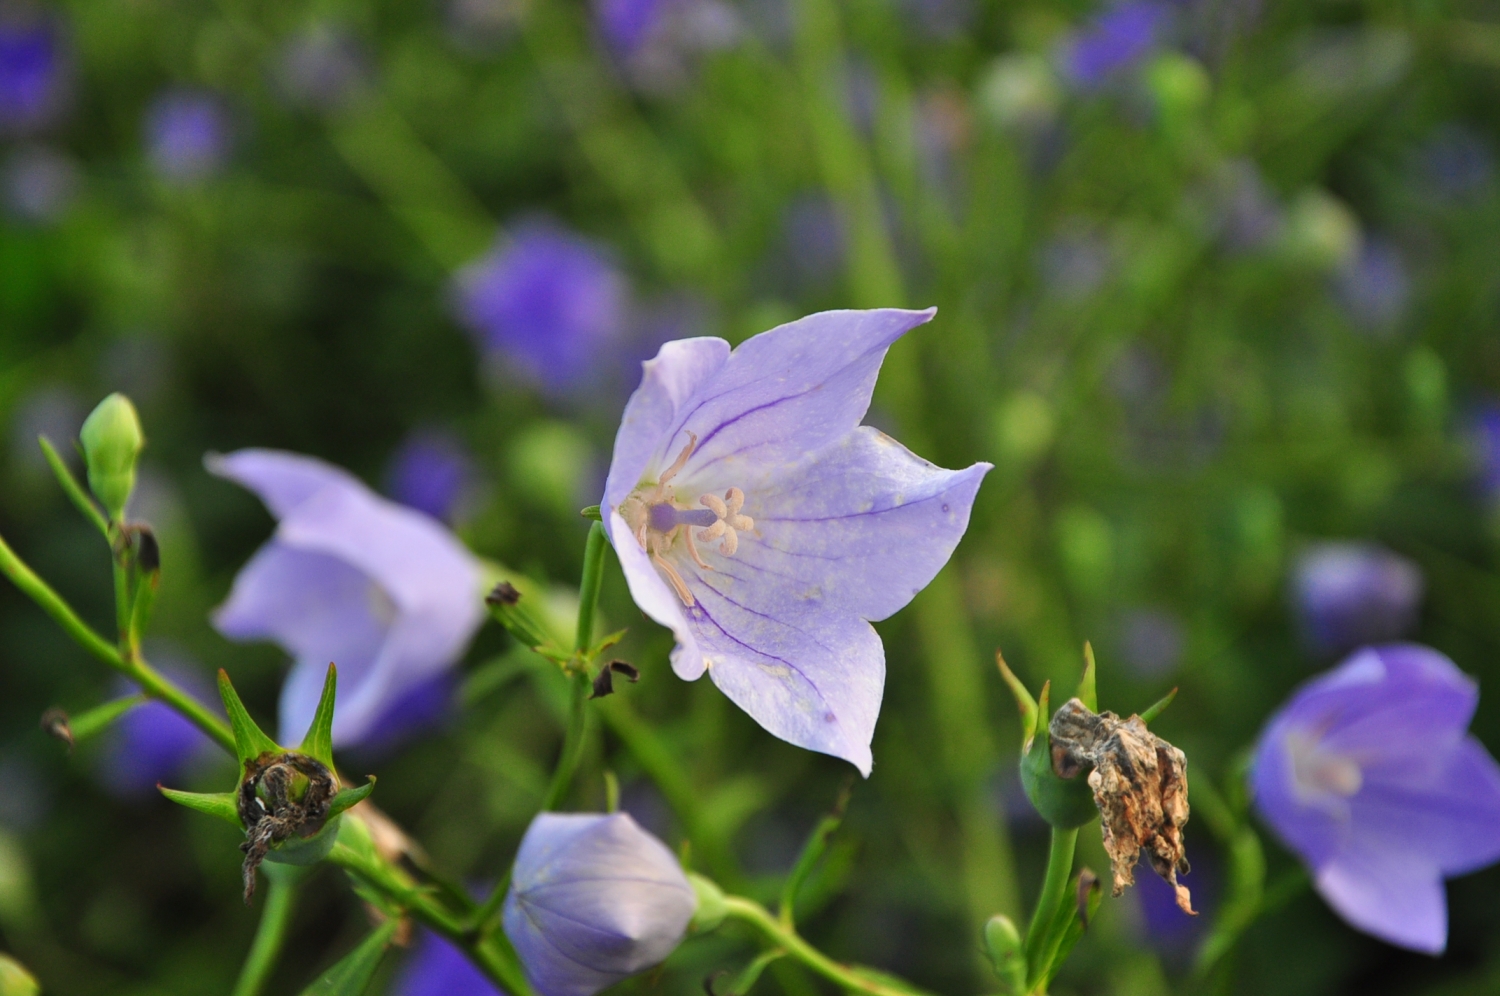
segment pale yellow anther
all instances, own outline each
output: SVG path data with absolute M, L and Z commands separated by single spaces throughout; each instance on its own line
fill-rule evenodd
M 654 484 L 642 484 L 618 506 L 618 510 L 640 544 L 685 606 L 692 607 L 697 602 L 678 568 L 668 558 L 679 535 L 693 563 L 705 570 L 715 569 L 703 558 L 696 543 L 721 540 L 717 550 L 724 556 L 734 556 L 739 546 L 738 531 L 754 529 L 754 520 L 740 513 L 746 500 L 744 492 L 736 487 L 729 487 L 722 496 L 707 493 L 699 497 L 700 505 L 714 514 L 716 520 L 712 525 L 694 532 L 690 526 L 680 521 L 669 528 L 659 530 L 652 526 L 653 510 L 666 506 L 682 512 L 691 511 L 692 507 L 677 500 L 675 490 L 669 483 L 686 465 L 696 446 L 696 436 L 689 433 L 689 442 Z M 677 516 L 659 517 L 656 521 L 669 522 Z
M 712 510 L 719 519 L 724 519 L 730 513 L 724 501 L 717 496 L 712 494 L 705 494 L 699 497 L 700 504 Z

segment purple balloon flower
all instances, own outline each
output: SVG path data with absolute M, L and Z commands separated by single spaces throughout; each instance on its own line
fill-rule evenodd
M 532 222 L 517 230 L 512 239 L 497 246 L 489 255 L 463 269 L 456 278 L 456 307 L 459 318 L 488 350 L 496 351 L 548 390 L 559 391 L 585 382 L 594 370 L 596 357 L 616 339 L 626 324 L 627 288 L 622 276 L 595 244 L 550 223 Z
M 1334 276 L 1334 289 L 1340 303 L 1353 322 L 1363 330 L 1379 334 L 1389 332 L 1405 314 L 1410 296 L 1410 282 L 1402 256 L 1395 246 L 1381 239 L 1367 239 L 1359 250 Z
M 107 751 L 102 758 L 99 773 L 111 793 L 127 799 L 155 798 L 158 783 L 181 781 L 185 772 L 201 760 L 214 746 L 208 736 L 170 706 L 158 701 L 148 701 L 133 708 L 118 720 L 109 732 Z M 202 702 L 213 703 L 217 699 L 213 686 L 200 671 L 191 670 L 185 665 L 164 661 L 157 655 L 157 668 Z M 138 690 L 133 684 L 122 683 L 123 694 L 135 694 Z
M 1470 415 L 1468 431 L 1471 456 L 1479 488 L 1485 499 L 1491 502 L 1500 503 L 1500 403 L 1485 401 Z
M 1424 592 L 1424 579 L 1416 564 L 1374 543 L 1326 542 L 1310 546 L 1298 558 L 1293 582 L 1295 606 L 1306 639 L 1317 652 L 1331 654 L 1349 650 L 1358 645 L 1395 639 L 1407 634 L 1416 622 L 1418 609 Z
M 392 996 L 504 996 L 471 962 L 461 950 L 445 939 L 424 929 L 412 952 L 398 973 L 391 991 Z
M 208 470 L 254 491 L 280 521 L 274 537 L 240 570 L 227 601 L 214 612 L 214 624 L 225 636 L 239 640 L 270 639 L 297 658 L 280 695 L 281 741 L 292 742 L 308 729 L 330 660 L 339 666 L 339 694 L 333 727 L 335 745 L 352 745 L 377 735 L 381 716 L 411 691 L 456 663 L 482 618 L 480 571 L 469 552 L 448 532 L 428 516 L 380 498 L 347 472 L 312 458 L 274 450 L 248 449 L 207 459 Z
M 609 815 L 541 813 L 532 822 L 519 848 L 503 912 L 504 930 L 518 953 L 529 980 L 542 996 L 588 996 L 665 959 L 678 945 L 697 907 L 696 893 L 672 853 L 624 812 Z
M 159 95 L 148 110 L 145 125 L 148 157 L 154 171 L 166 181 L 183 184 L 198 182 L 218 172 L 227 157 L 231 139 L 229 122 L 219 98 L 207 92 L 175 90 Z
M 1168 24 L 1170 12 L 1165 5 L 1147 0 L 1126 0 L 1101 13 L 1086 27 L 1074 33 L 1064 44 L 1062 56 L 1064 73 L 1082 90 L 1095 90 L 1103 87 L 1121 74 L 1137 65 L 1155 48 Z
M 474 476 L 472 462 L 460 442 L 450 434 L 442 432 L 420 431 L 409 435 L 394 454 L 388 474 L 388 492 L 396 501 L 424 512 L 439 520 L 448 521 Z
M 0 134 L 30 132 L 44 126 L 54 118 L 66 98 L 67 82 L 66 63 L 59 28 L 54 19 L 0 11 Z
M 280 81 L 285 94 L 293 103 L 319 111 L 337 111 L 348 105 L 369 82 L 369 69 L 364 52 L 354 37 L 334 25 L 318 24 L 297 35 L 286 44 L 281 54 L 279 70 Z
M 1500 859 L 1500 767 L 1477 739 L 1465 733 L 1478 699 L 1477 686 L 1441 653 L 1415 644 L 1391 644 L 1360 650 L 1331 671 L 1303 685 L 1267 725 L 1257 747 L 1251 778 L 1256 808 L 1284 842 L 1310 867 L 1318 893 L 1353 927 L 1399 946 L 1435 954 L 1445 949 L 1448 923 L 1442 879 L 1479 869 Z
M 695 338 L 668 343 L 644 368 L 643 380 L 625 409 L 605 489 L 606 525 L 638 607 L 675 633 L 672 665 L 680 677 L 692 681 L 708 671 L 717 686 L 769 732 L 794 744 L 847 759 L 868 776 L 872 765 L 870 745 L 883 691 L 885 652 L 869 621 L 884 619 L 905 605 L 944 566 L 967 526 L 973 499 L 989 463 L 949 472 L 927 463 L 884 434 L 861 425 L 885 351 L 899 336 L 930 319 L 935 311 L 886 310 L 821 312 L 753 337 L 734 350 L 720 338 Z

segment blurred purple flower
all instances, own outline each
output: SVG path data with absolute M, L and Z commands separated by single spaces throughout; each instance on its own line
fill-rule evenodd
M 868 776 L 872 763 L 870 744 L 883 691 L 885 651 L 869 620 L 885 619 L 905 605 L 943 567 L 967 527 L 972 501 L 989 463 L 953 472 L 934 467 L 875 429 L 861 425 L 885 351 L 899 337 L 935 313 L 884 309 L 819 313 L 753 337 L 734 350 L 722 339 L 702 337 L 669 343 L 649 362 L 623 416 L 604 493 L 605 522 L 636 605 L 675 634 L 672 667 L 686 681 L 708 672 L 716 685 L 770 732 L 793 744 L 847 759 Z
M 847 247 L 846 227 L 837 207 L 827 196 L 819 194 L 805 194 L 794 199 L 782 212 L 783 237 L 780 256 L 790 264 L 797 290 L 811 291 L 838 280 L 844 270 Z
M 628 814 L 541 814 L 532 821 L 517 853 L 503 912 L 504 928 L 530 980 L 541 996 L 588 996 L 665 959 L 677 947 L 697 906 L 696 894 L 673 854 L 657 839 L 640 828 Z
M 1143 938 L 1150 947 L 1176 963 L 1190 956 L 1196 943 L 1212 923 L 1218 888 L 1212 860 L 1201 847 L 1194 851 L 1191 872 L 1179 876 L 1178 881 L 1191 891 L 1194 904 L 1200 915 L 1195 917 L 1184 913 L 1177 904 L 1176 892 L 1169 883 L 1155 875 L 1139 875 L 1134 892 L 1140 911 Z
M 449 671 L 427 680 L 403 693 L 392 701 L 371 724 L 369 734 L 347 749 L 359 758 L 371 761 L 391 755 L 398 749 L 428 734 L 436 732 L 457 714 L 459 682 L 458 676 Z
M 618 56 L 627 58 L 644 47 L 661 28 L 669 5 L 674 0 L 593 0 L 594 16 L 599 31 L 611 50 Z
M 1477 685 L 1440 652 L 1414 644 L 1391 644 L 1359 650 L 1331 671 L 1301 686 L 1267 725 L 1257 746 L 1250 778 L 1256 809 L 1282 840 L 1310 867 L 1318 893 L 1353 927 L 1399 946 L 1437 955 L 1446 947 L 1447 913 L 1442 879 L 1486 867 L 1500 858 L 1500 767 L 1477 739 L 1465 733 L 1478 701 Z
M 346 106 L 369 81 L 369 68 L 363 52 L 355 39 L 346 32 L 329 24 L 319 24 L 305 30 L 287 43 L 281 55 L 279 70 L 280 83 L 288 98 L 296 104 L 324 112 L 336 111 Z
M 29 12 L 24 9 L 9 10 L 0 7 L 0 135 L 30 133 L 51 123 L 66 101 L 68 83 L 67 63 L 59 25 L 54 18 Z
M 1234 251 L 1249 251 L 1269 245 L 1283 226 L 1283 211 L 1273 191 L 1268 187 L 1255 163 L 1249 160 L 1237 160 L 1227 164 L 1216 177 L 1212 194 L 1216 227 L 1227 249 Z
M 1334 288 L 1339 301 L 1354 323 L 1364 330 L 1379 333 L 1388 331 L 1400 322 L 1406 311 L 1410 295 L 1410 283 L 1402 256 L 1393 244 L 1377 238 L 1367 238 L 1359 251 L 1338 270 L 1334 278 Z
M 664 92 L 678 88 L 689 79 L 692 61 L 699 55 L 735 45 L 743 32 L 737 9 L 722 0 L 594 0 L 594 14 L 598 32 L 632 84 L 647 91 Z
M 1044 243 L 1040 250 L 1039 265 L 1043 282 L 1049 290 L 1066 300 L 1079 301 L 1088 297 L 1101 287 L 1110 276 L 1113 263 L 1108 243 L 1088 225 L 1068 221 L 1065 229 Z
M 55 220 L 71 203 L 80 181 L 78 166 L 72 158 L 48 146 L 28 144 L 17 147 L 6 160 L 3 173 L 4 203 L 10 214 L 34 224 L 43 224 Z
M 490 254 L 460 271 L 455 280 L 457 317 L 473 332 L 485 349 L 502 354 L 508 361 L 551 392 L 580 386 L 597 375 L 595 359 L 618 339 L 627 321 L 628 289 L 625 280 L 606 255 L 591 242 L 548 222 L 529 222 L 516 230 L 512 239 L 500 243 Z
M 1178 667 L 1187 641 L 1182 626 L 1176 615 L 1168 610 L 1152 608 L 1138 608 L 1126 612 L 1121 622 L 1120 649 L 1122 660 L 1138 675 L 1149 678 L 1170 674 Z
M 1489 144 L 1479 135 L 1461 124 L 1449 123 L 1438 127 L 1431 136 L 1416 152 L 1416 167 L 1427 189 L 1446 201 L 1461 199 L 1479 191 L 1489 184 L 1494 173 L 1494 157 Z
M 460 441 L 452 434 L 440 431 L 420 430 L 407 436 L 392 458 L 387 474 L 387 491 L 396 501 L 424 512 L 441 521 L 451 521 L 454 510 L 473 481 L 473 462 Z
M 926 36 L 941 40 L 951 40 L 959 37 L 972 29 L 978 14 L 978 8 L 974 0 L 901 0 L 902 11 L 907 20 Z
M 396 974 L 390 996 L 503 996 L 502 991 L 495 987 L 468 959 L 463 952 L 447 940 L 423 928 L 412 951 Z
M 1361 644 L 1385 641 L 1405 636 L 1415 624 L 1425 585 L 1420 569 L 1409 560 L 1375 544 L 1359 542 L 1321 542 L 1306 548 L 1296 560 L 1293 582 L 1294 605 L 1306 639 L 1316 652 L 1327 654 L 1341 653 Z
M 106 787 L 113 795 L 128 799 L 155 798 L 157 783 L 181 782 L 186 772 L 213 752 L 214 744 L 205 734 L 170 706 L 157 701 L 149 701 L 133 708 L 118 720 L 108 734 L 106 751 L 102 757 L 99 772 Z M 156 667 L 195 698 L 216 708 L 217 694 L 213 685 L 200 670 L 166 659 L 158 652 L 153 655 Z M 138 688 L 122 681 L 120 690 L 123 695 L 136 694 Z
M 1147 0 L 1124 0 L 1098 15 L 1086 26 L 1075 31 L 1064 41 L 1061 54 L 1063 74 L 1081 90 L 1088 91 L 1100 89 L 1126 71 L 1135 67 L 1157 46 L 1169 25 L 1170 9 L 1164 4 Z
M 411 691 L 455 664 L 482 619 L 479 569 L 467 549 L 428 516 L 380 498 L 347 472 L 312 458 L 274 450 L 248 449 L 207 459 L 208 470 L 256 492 L 279 522 L 275 535 L 241 570 L 225 603 L 214 612 L 214 625 L 231 640 L 273 639 L 296 658 L 279 700 L 281 741 L 295 742 L 310 723 L 329 661 L 339 666 L 339 696 L 333 728 L 335 746 L 353 745 L 376 737 L 382 715 Z
M 160 177 L 172 183 L 191 184 L 203 180 L 219 172 L 227 159 L 231 138 L 229 122 L 220 98 L 204 91 L 170 90 L 158 96 L 148 110 L 145 123 L 147 151 L 151 166 Z
M 1478 407 L 1470 419 L 1469 435 L 1472 459 L 1477 475 L 1479 486 L 1485 499 L 1492 503 L 1500 503 L 1500 403 L 1486 402 Z

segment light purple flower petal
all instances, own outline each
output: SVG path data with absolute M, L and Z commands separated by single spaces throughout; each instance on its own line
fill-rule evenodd
M 301 737 L 314 711 L 326 666 L 331 661 L 340 666 L 340 691 L 334 724 L 335 744 L 353 744 L 370 734 L 372 725 L 397 698 L 455 663 L 482 618 L 477 565 L 462 545 L 430 517 L 378 497 L 348 473 L 307 457 L 267 450 L 246 450 L 209 460 L 209 469 L 257 492 L 281 521 L 274 537 L 241 572 L 227 602 L 215 613 L 215 625 L 231 639 L 273 638 L 297 658 L 281 699 L 281 739 L 289 742 Z
M 696 907 L 696 895 L 672 853 L 624 812 L 610 815 L 543 813 L 534 819 L 518 851 L 503 913 L 504 927 L 530 979 L 542 996 L 587 996 L 665 959 L 680 941 Z
M 869 621 L 884 619 L 905 605 L 945 564 L 963 533 L 986 463 L 953 472 L 933 466 L 875 430 L 860 426 L 886 349 L 900 335 L 930 318 L 933 312 L 887 311 L 820 313 L 752 338 L 732 352 L 718 339 L 693 339 L 665 345 L 626 408 L 605 493 L 609 530 L 637 605 L 675 633 L 673 668 L 689 681 L 708 670 L 715 683 L 770 732 L 795 744 L 848 759 L 868 776 L 872 762 L 869 746 L 882 697 L 884 651 Z M 731 495 L 743 497 L 743 507 L 724 512 Z
M 1476 685 L 1443 655 L 1419 645 L 1397 644 L 1363 649 L 1330 672 L 1304 685 L 1268 724 L 1257 747 L 1251 778 L 1256 808 L 1277 833 L 1312 869 L 1319 892 L 1351 925 L 1396 944 L 1437 954 L 1445 945 L 1447 923 L 1441 877 L 1475 870 L 1500 858 L 1500 767 L 1479 742 L 1464 733 L 1478 699 Z
M 424 929 L 412 952 L 398 972 L 391 991 L 393 996 L 502 996 L 501 992 L 478 970 L 458 948 L 444 938 Z

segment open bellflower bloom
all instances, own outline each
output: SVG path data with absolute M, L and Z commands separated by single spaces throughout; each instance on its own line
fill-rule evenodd
M 1126 0 L 1101 13 L 1088 26 L 1072 35 L 1063 46 L 1062 59 L 1064 74 L 1080 89 L 1087 91 L 1100 89 L 1142 62 L 1158 44 L 1170 21 L 1170 8 L 1150 0 Z
M 1316 652 L 1332 655 L 1365 644 L 1396 639 L 1406 635 L 1415 624 L 1425 586 L 1422 573 L 1415 563 L 1377 544 L 1360 542 L 1325 542 L 1312 545 L 1297 558 L 1293 582 L 1295 607 L 1306 640 Z
M 207 92 L 186 90 L 170 90 L 158 96 L 148 110 L 145 123 L 146 141 L 149 162 L 158 176 L 170 183 L 191 185 L 218 173 L 228 156 L 231 140 L 230 122 L 219 98 Z
M 208 470 L 254 491 L 280 522 L 274 535 L 239 572 L 227 601 L 214 612 L 214 625 L 231 640 L 273 639 L 296 658 L 279 700 L 281 741 L 295 740 L 312 721 L 329 661 L 339 665 L 339 698 L 332 729 L 335 746 L 354 745 L 376 734 L 378 720 L 407 693 L 449 668 L 461 655 L 483 616 L 480 572 L 472 556 L 447 530 L 427 515 L 378 497 L 351 474 L 313 458 L 275 450 L 249 449 L 207 459 Z
M 674 855 L 656 838 L 639 827 L 628 814 L 541 814 L 532 821 L 516 855 L 512 883 L 503 908 L 503 926 L 532 984 L 542 996 L 589 996 L 664 959 L 677 947 L 697 907 L 697 896 Z
M 1477 870 L 1500 858 L 1500 767 L 1479 741 L 1466 732 L 1478 699 L 1477 686 L 1444 655 L 1416 644 L 1388 644 L 1359 650 L 1334 669 L 1302 686 L 1268 723 L 1257 746 L 1251 777 L 1256 808 L 1280 837 L 1310 867 L 1318 893 L 1352 926 L 1396 945 L 1435 954 L 1444 950 L 1448 931 L 1443 878 Z
M 727 341 L 705 337 L 669 342 L 644 367 L 643 381 L 626 406 L 605 488 L 606 525 L 637 606 L 674 632 L 673 669 L 689 681 L 708 671 L 717 686 L 769 732 L 793 744 L 847 759 L 868 776 L 872 766 L 870 743 L 883 694 L 884 648 L 869 621 L 884 619 L 906 605 L 944 566 L 967 526 L 972 502 L 989 463 L 951 472 L 931 465 L 874 428 L 861 426 L 886 349 L 901 335 L 930 319 L 935 311 L 882 310 L 821 312 L 755 336 L 732 351 Z

